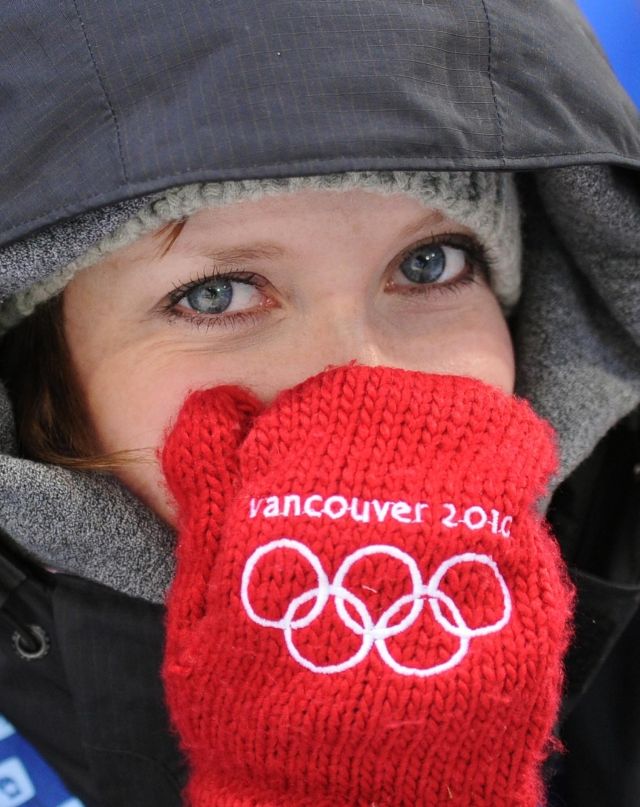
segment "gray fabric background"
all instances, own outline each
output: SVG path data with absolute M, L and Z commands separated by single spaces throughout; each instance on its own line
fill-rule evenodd
M 550 170 L 536 173 L 537 196 L 530 192 L 526 201 L 523 299 L 515 320 L 517 360 L 517 392 L 531 400 L 538 412 L 551 421 L 561 436 L 563 478 L 586 457 L 609 428 L 640 403 L 640 187 L 632 174 L 603 165 Z

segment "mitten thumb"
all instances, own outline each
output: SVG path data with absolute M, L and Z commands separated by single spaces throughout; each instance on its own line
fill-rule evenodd
M 175 500 L 179 516 L 177 525 L 181 537 L 176 550 L 176 576 L 170 594 L 172 619 L 176 629 L 190 629 L 203 615 L 207 582 L 217 553 L 223 514 L 238 484 L 237 454 L 255 415 L 264 407 L 250 391 L 239 387 L 223 386 L 192 393 L 183 406 L 175 424 L 168 435 L 161 453 L 161 462 L 169 490 Z

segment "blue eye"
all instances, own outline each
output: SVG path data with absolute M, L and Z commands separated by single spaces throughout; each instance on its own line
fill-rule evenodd
M 182 308 L 199 315 L 213 317 L 245 312 L 260 307 L 264 302 L 264 298 L 258 289 L 265 284 L 259 277 L 250 273 L 238 273 L 234 275 L 226 274 L 206 278 L 196 283 L 192 282 L 185 286 L 179 288 L 173 293 L 171 305 L 178 309 Z
M 412 254 L 401 263 L 400 268 L 405 277 L 409 280 L 415 283 L 432 283 L 438 280 L 444 273 L 447 261 L 444 249 L 440 244 L 422 246 L 414 250 Z
M 456 247 L 441 243 L 430 243 L 414 247 L 396 267 L 395 281 L 394 285 L 402 287 L 423 286 L 450 286 L 469 273 L 471 262 L 468 249 Z
M 221 314 L 229 307 L 233 298 L 233 292 L 232 283 L 228 278 L 222 277 L 218 277 L 193 288 L 184 296 L 183 301 L 187 303 L 190 308 L 200 313 L 213 314 Z

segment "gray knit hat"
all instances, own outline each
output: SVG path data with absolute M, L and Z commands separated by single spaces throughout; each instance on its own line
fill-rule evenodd
M 489 259 L 491 286 L 507 314 L 517 302 L 520 292 L 521 241 L 519 205 L 513 175 L 505 172 L 439 172 L 365 171 L 314 176 L 198 183 L 171 188 L 155 194 L 110 205 L 40 231 L 27 239 L 10 244 L 0 251 L 0 274 L 15 279 L 10 296 L 0 302 L 0 330 L 5 331 L 33 312 L 36 306 L 60 292 L 77 272 L 96 263 L 105 256 L 169 222 L 186 218 L 201 209 L 303 190 L 341 191 L 359 189 L 385 194 L 405 193 L 472 230 L 480 240 Z

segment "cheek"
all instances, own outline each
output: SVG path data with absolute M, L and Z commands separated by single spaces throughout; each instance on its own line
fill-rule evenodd
M 188 392 L 193 381 L 193 375 L 178 372 L 160 362 L 155 363 L 146 359 L 138 364 L 127 361 L 126 354 L 104 362 L 86 382 L 85 388 L 89 410 L 101 450 L 108 452 L 157 447 L 162 434 Z
M 395 366 L 418 370 L 422 372 L 466 376 L 477 379 L 496 387 L 508 394 L 512 394 L 515 386 L 515 362 L 513 346 L 507 322 L 496 300 L 488 289 L 478 289 L 467 305 L 431 313 L 426 319 L 412 324 L 408 319 L 404 332 L 397 332 L 394 338 L 393 361 Z
M 439 367 L 426 368 L 432 372 L 442 372 L 474 378 L 496 387 L 508 394 L 513 394 L 515 383 L 515 368 L 514 353 L 511 338 L 506 324 L 501 317 L 498 321 L 478 321 L 476 327 L 470 327 L 451 337 L 440 354 Z
M 192 390 L 208 387 L 228 380 L 225 363 L 205 361 L 203 355 L 193 355 L 145 349 L 142 353 L 126 351 L 101 362 L 85 380 L 85 393 L 88 407 L 100 451 L 106 453 L 132 451 L 127 460 L 114 474 L 156 513 L 171 524 L 175 521 L 170 499 L 164 485 L 163 477 L 157 456 L 158 449 L 162 446 L 167 429 L 171 426 L 185 399 Z

